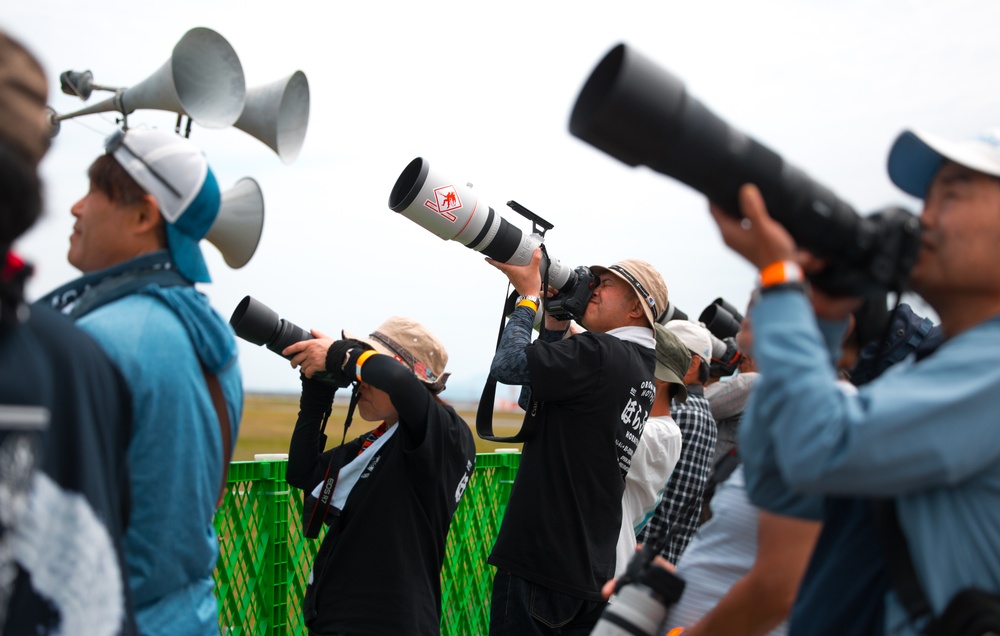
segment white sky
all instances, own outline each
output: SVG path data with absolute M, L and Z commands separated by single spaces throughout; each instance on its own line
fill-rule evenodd
M 478 398 L 493 351 L 507 280 L 477 253 L 455 242 L 444 242 L 387 208 L 388 193 L 407 162 L 420 155 L 458 182 L 472 182 L 483 200 L 525 231 L 531 226 L 504 205 L 513 198 L 555 224 L 546 239 L 550 254 L 570 265 L 606 264 L 628 257 L 647 259 L 664 274 L 672 302 L 694 317 L 720 295 L 742 309 L 753 285 L 754 272 L 723 246 L 701 195 L 647 168 L 632 169 L 568 134 L 569 115 L 585 79 L 611 46 L 623 41 L 685 81 L 689 92 L 728 122 L 775 151 L 865 213 L 890 203 L 918 206 L 890 184 L 884 168 L 889 145 L 902 128 L 913 126 L 963 138 L 1000 123 L 1000 91 L 994 65 L 1000 58 L 1000 4 L 986 1 L 864 0 L 652 2 L 502 2 L 482 6 L 468 2 L 153 2 L 45 0 L 7 4 L 0 26 L 30 46 L 49 72 L 52 108 L 66 114 L 110 96 L 96 91 L 87 104 L 58 92 L 59 72 L 90 69 L 99 85 L 134 86 L 159 69 L 186 30 L 201 25 L 222 33 L 239 55 L 249 88 L 303 70 L 311 87 L 311 117 L 303 151 L 295 164 L 284 165 L 267 147 L 237 129 L 209 130 L 195 125 L 191 138 L 204 149 L 224 190 L 248 175 L 260 182 L 266 203 L 265 232 L 253 260 L 241 270 L 228 269 L 215 247 L 202 243 L 215 282 L 202 288 L 225 319 L 248 293 L 302 327 L 367 333 L 391 314 L 411 315 L 440 336 L 450 353 L 450 399 Z M 16 247 L 38 267 L 28 295 L 35 298 L 79 274 L 64 260 L 73 221 L 68 208 L 87 190 L 86 169 L 115 125 L 113 112 L 65 121 L 42 167 L 47 186 L 46 217 Z M 240 341 L 245 384 L 248 391 L 298 391 L 298 376 L 275 354 Z M 176 116 L 148 109 L 129 116 L 130 125 L 172 127 Z

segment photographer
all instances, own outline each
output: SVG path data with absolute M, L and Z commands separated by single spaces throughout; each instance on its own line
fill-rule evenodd
M 335 478 L 329 510 L 320 510 L 329 526 L 314 564 L 303 604 L 304 619 L 311 634 L 438 634 L 440 630 L 440 577 L 449 525 L 474 468 L 475 446 L 471 431 L 455 410 L 436 396 L 445 389 L 447 354 L 440 342 L 420 324 L 408 318 L 391 317 L 367 338 L 344 337 L 336 342 L 314 331 L 315 338 L 292 344 L 282 352 L 303 375 L 299 416 L 290 442 L 287 482 L 307 492 L 307 517 L 330 476 Z M 336 387 L 346 387 L 358 381 L 357 409 L 364 420 L 382 424 L 353 441 L 324 452 L 325 436 L 322 431 L 330 412 Z M 332 376 L 332 384 L 312 378 L 324 372 Z
M 497 568 L 493 588 L 490 634 L 520 636 L 531 634 L 589 634 L 605 606 L 599 589 L 614 574 L 626 473 L 653 401 L 655 364 L 653 324 L 667 302 L 667 289 L 659 274 L 646 262 L 630 258 L 608 267 L 591 267 L 600 280 L 580 322 L 589 331 L 564 338 L 569 324 L 548 316 L 536 342 L 531 342 L 533 321 L 541 300 L 540 249 L 536 249 L 529 264 L 516 266 L 488 259 L 489 263 L 503 271 L 522 298 L 507 322 L 490 371 L 499 382 L 522 385 L 522 402 L 527 412 L 525 424 L 534 426 L 534 435 L 525 441 L 518 473 L 489 563 Z
M 656 508 L 681 454 L 683 433 L 671 415 L 671 404 L 675 400 L 682 405 L 687 398 L 687 390 L 682 379 L 690 365 L 691 353 L 676 335 L 661 324 L 655 324 L 654 329 L 656 338 L 655 395 L 651 410 L 631 461 L 622 502 L 622 528 L 618 543 L 615 577 L 622 575 L 636 550 L 637 542 L 636 531 L 644 526 Z
M 885 590 L 885 573 L 855 581 L 849 596 L 855 603 L 847 623 L 855 633 L 962 633 L 948 622 L 969 617 L 955 597 L 964 589 L 1000 592 L 1000 489 L 1000 445 L 994 414 L 1000 406 L 1000 278 L 994 265 L 1000 233 L 1000 151 L 993 135 L 958 143 L 906 131 L 896 139 L 889 157 L 889 174 L 895 185 L 924 200 L 922 241 L 909 283 L 939 314 L 945 341 L 935 350 L 899 363 L 850 397 L 838 389 L 831 363 L 848 315 L 857 304 L 856 299 L 833 298 L 813 289 L 811 307 L 796 260 L 796 244 L 784 227 L 769 217 L 757 187 L 745 184 L 739 194 L 744 223 L 711 206 L 725 242 L 761 269 L 762 295 L 753 310 L 756 358 L 762 377 L 748 408 L 740 438 L 750 496 L 756 504 L 778 513 L 818 516 L 819 510 L 798 507 L 797 493 L 886 498 L 900 529 L 913 570 L 911 578 L 930 606 L 927 615 L 903 607 L 901 588 Z M 807 616 L 797 625 L 793 611 L 792 633 L 842 633 L 838 626 Z
M 705 490 L 712 472 L 717 435 L 717 428 L 709 403 L 704 395 L 705 383 L 709 380 L 712 346 L 710 332 L 698 323 L 686 320 L 670 320 L 665 326 L 679 337 L 691 353 L 691 364 L 683 379 L 686 386 L 687 400 L 672 407 L 672 414 L 682 433 L 683 439 L 680 459 L 670 477 L 658 506 L 638 537 L 640 543 L 661 546 L 661 553 L 670 563 L 676 563 L 696 531 L 700 521 Z

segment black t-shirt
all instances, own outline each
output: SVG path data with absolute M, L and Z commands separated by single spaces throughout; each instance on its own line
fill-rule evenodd
M 120 546 L 128 515 L 128 483 L 126 453 L 131 431 L 131 400 L 126 382 L 98 345 L 67 318 L 45 307 L 32 307 L 29 321 L 0 336 L 0 411 L 16 412 L 16 407 L 43 407 L 49 414 L 46 428 L 35 436 L 34 468 L 29 481 L 35 505 L 12 522 L 26 528 L 28 548 L 15 550 L 17 578 L 12 588 L 0 582 L 0 603 L 7 601 L 7 619 L 0 632 L 13 634 L 44 633 L 59 627 L 63 633 L 93 633 L 103 630 L 109 617 L 118 624 L 119 634 L 136 634 Z M 5 489 L 14 463 L 8 453 L 22 434 L 0 423 L 0 460 L 7 470 L 0 471 Z M 0 519 L 0 542 L 12 541 L 14 532 Z M 89 612 L 78 612 L 80 606 L 89 608 Z
M 533 400 L 541 402 L 536 434 L 524 443 L 519 468 L 497 540 L 488 563 L 548 588 L 587 600 L 600 600 L 600 587 L 613 576 L 621 515 L 621 503 L 628 467 L 652 404 L 655 388 L 653 373 L 655 361 L 654 350 L 607 334 L 589 332 L 551 343 L 536 341 L 526 348 Z
M 450 406 L 438 403 L 405 366 L 387 356 L 373 356 L 363 364 L 365 380 L 388 393 L 400 417 L 398 428 L 374 455 L 352 489 L 341 512 L 328 531 L 313 566 L 312 582 L 307 588 L 303 611 L 309 631 L 318 634 L 440 634 L 440 577 L 449 525 L 475 465 L 475 444 L 469 427 Z M 288 483 L 309 492 L 322 480 L 334 450 L 320 454 L 317 413 L 308 405 L 304 390 L 303 407 L 290 445 Z M 344 462 L 357 457 L 364 435 L 345 445 Z

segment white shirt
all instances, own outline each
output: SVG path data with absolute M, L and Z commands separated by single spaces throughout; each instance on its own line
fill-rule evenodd
M 659 502 L 668 480 L 680 456 L 682 445 L 681 431 L 671 416 L 656 416 L 648 418 L 632 459 L 622 500 L 622 523 L 616 553 L 615 577 L 621 576 L 636 548 L 636 536 L 652 514 Z

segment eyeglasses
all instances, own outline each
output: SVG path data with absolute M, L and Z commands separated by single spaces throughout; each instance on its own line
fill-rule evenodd
M 175 187 L 160 173 L 155 169 L 136 152 L 125 143 L 125 138 L 126 132 L 123 130 L 118 130 L 107 139 L 106 146 L 106 154 L 114 154 L 119 148 L 123 149 L 134 157 L 145 166 L 148 171 L 177 198 L 182 198 L 181 192 Z

